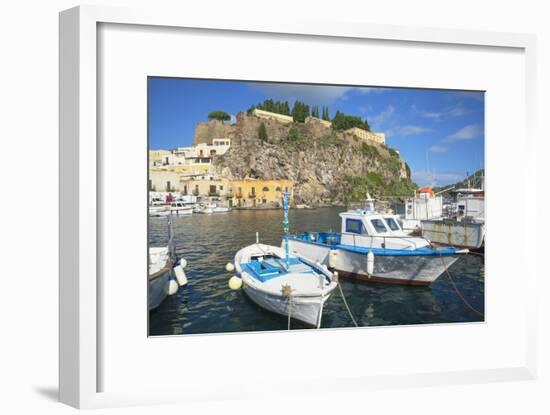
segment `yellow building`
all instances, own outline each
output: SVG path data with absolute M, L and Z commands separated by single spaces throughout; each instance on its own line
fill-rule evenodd
M 385 133 L 377 133 L 371 132 L 355 127 L 346 130 L 346 133 L 352 134 L 365 141 L 369 141 L 375 143 L 381 144 L 385 144 Z
M 232 179 L 220 178 L 216 179 L 212 177 L 188 178 L 182 176 L 180 180 L 180 189 L 182 193 L 218 200 L 229 207 L 254 208 L 280 207 L 282 202 L 282 192 L 287 188 L 292 196 L 293 185 L 291 181 L 282 179 L 265 180 L 259 179 Z

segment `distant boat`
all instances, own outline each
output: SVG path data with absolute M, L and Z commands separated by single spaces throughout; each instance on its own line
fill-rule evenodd
M 148 260 L 149 264 L 148 275 L 148 307 L 149 311 L 158 307 L 168 295 L 176 294 L 179 286 L 187 285 L 187 279 L 183 270 L 186 264 L 184 259 L 178 260 L 175 251 L 175 246 L 173 240 L 171 219 L 168 215 L 168 242 L 167 246 L 155 247 L 149 247 L 148 252 Z
M 340 214 L 342 222 L 341 232 L 323 232 L 305 233 L 289 239 L 289 248 L 292 253 L 325 265 L 339 272 L 340 276 L 376 282 L 413 285 L 429 285 L 434 281 L 463 254 L 468 253 L 467 249 L 460 250 L 453 247 L 436 247 L 424 238 L 411 236 L 405 233 L 398 224 L 399 216 L 376 212 L 369 196 L 369 205 L 366 209 L 351 210 Z
M 172 202 L 170 206 L 170 210 L 171 214 L 179 216 L 191 215 L 193 212 L 193 206 L 186 204 L 182 201 L 174 201 L 176 202 Z
M 229 212 L 231 209 L 227 207 L 218 206 L 218 205 L 213 203 L 209 203 L 209 204 L 195 208 L 195 212 L 204 214 L 221 213 Z

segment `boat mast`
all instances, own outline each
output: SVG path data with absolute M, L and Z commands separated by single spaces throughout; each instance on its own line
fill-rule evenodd
M 286 188 L 282 194 L 283 198 L 283 226 L 285 245 L 285 261 L 286 269 L 289 270 L 289 222 L 288 218 L 289 206 L 289 199 L 288 201 L 289 194 Z

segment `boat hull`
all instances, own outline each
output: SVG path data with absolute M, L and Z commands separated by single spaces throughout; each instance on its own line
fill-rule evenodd
M 149 279 L 148 296 L 148 307 L 149 311 L 154 309 L 158 307 L 164 300 L 168 294 L 167 288 L 171 273 L 171 269 L 165 269 L 164 271 L 160 272 L 153 277 Z
M 244 291 L 252 301 L 262 308 L 277 314 L 288 317 L 289 313 L 289 305 L 291 318 L 307 325 L 314 327 L 319 327 L 325 302 L 327 301 L 331 294 L 321 297 L 302 297 L 296 296 L 292 297 L 292 303 L 291 307 L 289 297 L 276 296 L 257 289 L 245 283 L 244 287 Z
M 437 255 L 385 255 L 375 256 L 372 275 L 367 272 L 367 255 L 342 249 L 332 249 L 332 255 L 330 247 L 298 240 L 291 240 L 289 247 L 292 252 L 314 261 L 325 265 L 337 271 L 341 277 L 347 277 L 367 281 L 393 284 L 412 285 L 429 285 L 442 274 L 458 259 L 458 255 L 447 255 L 443 256 Z
M 478 222 L 464 222 L 441 220 L 424 220 L 421 222 L 422 232 L 422 236 L 432 242 L 471 249 L 478 249 L 483 245 L 485 233 L 485 224 Z

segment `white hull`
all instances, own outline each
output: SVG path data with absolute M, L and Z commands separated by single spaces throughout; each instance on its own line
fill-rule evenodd
M 158 307 L 164 300 L 168 296 L 167 288 L 171 272 L 168 268 L 165 273 L 153 279 L 149 279 L 148 300 L 148 309 L 152 310 Z
M 339 272 L 340 276 L 376 282 L 412 285 L 428 285 L 437 279 L 449 267 L 457 260 L 459 256 L 439 256 L 435 255 L 429 256 L 420 255 L 414 256 L 375 256 L 373 271 L 369 276 L 367 269 L 367 254 L 352 252 L 341 249 L 335 249 L 333 254 L 330 254 L 331 248 L 327 246 L 323 246 L 297 240 L 291 240 L 289 245 L 290 251 L 316 262 L 323 264 Z
M 183 209 L 178 208 L 174 209 L 171 209 L 171 214 L 177 216 L 183 216 L 192 215 L 193 213 L 193 208 L 191 207 Z
M 324 297 L 292 297 L 292 303 L 290 313 L 292 318 L 311 326 L 319 327 L 321 322 L 323 306 L 330 296 L 330 294 Z M 289 298 L 276 295 L 271 295 L 245 284 L 244 290 L 251 300 L 259 306 L 267 310 L 281 315 L 287 317 L 289 313 Z
M 248 272 L 242 269 L 241 263 L 248 263 L 251 256 L 258 255 L 272 255 L 282 258 L 286 257 L 283 249 L 277 247 L 260 244 L 255 244 L 240 250 L 235 257 L 235 265 L 237 272 L 242 280 L 245 293 L 259 306 L 269 311 L 288 317 L 290 312 L 291 318 L 315 327 L 320 327 L 324 305 L 338 284 L 332 280 L 332 274 L 325 268 L 306 259 L 301 258 L 303 263 L 301 266 L 306 268 L 307 272 L 303 270 L 296 271 L 291 268 L 289 272 L 273 278 L 267 281 L 260 281 Z M 283 294 L 283 289 L 286 285 L 292 288 L 291 299 Z
M 422 236 L 432 242 L 454 246 L 464 247 L 471 249 L 478 249 L 483 245 L 485 233 L 485 224 L 478 222 L 435 220 L 422 221 Z

